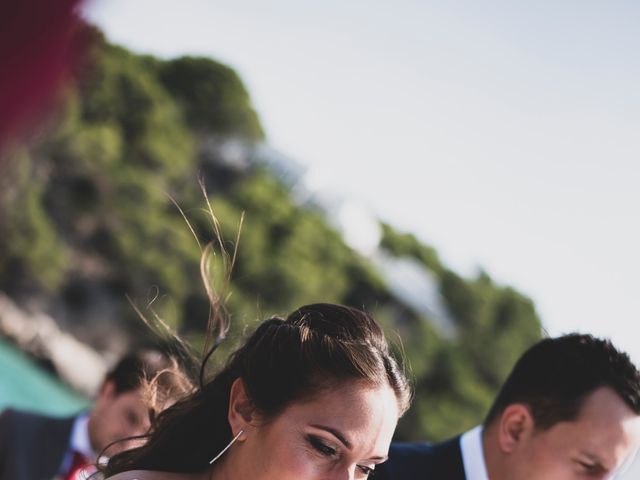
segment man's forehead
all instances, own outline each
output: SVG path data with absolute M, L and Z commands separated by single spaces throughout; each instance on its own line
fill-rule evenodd
M 583 422 L 600 427 L 619 427 L 626 423 L 630 425 L 640 419 L 637 413 L 632 410 L 620 396 L 619 394 L 609 387 L 599 387 L 587 396 L 582 404 L 577 420 Z
M 113 400 L 116 402 L 125 404 L 133 406 L 137 406 L 141 408 L 146 408 L 147 403 L 147 396 L 146 391 L 143 387 L 139 387 L 132 390 L 123 391 L 115 395 Z
M 593 392 L 585 401 L 577 420 L 573 423 L 578 428 L 576 440 L 579 454 L 603 466 L 610 470 L 618 468 L 640 445 L 640 416 L 633 411 L 616 392 L 607 387 L 603 387 Z

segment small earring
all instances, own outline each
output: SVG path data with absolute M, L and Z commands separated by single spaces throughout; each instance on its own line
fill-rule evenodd
M 244 432 L 245 431 L 241 428 L 237 435 L 233 438 L 231 440 L 224 449 L 213 458 L 208 464 L 212 464 L 222 456 L 239 438 Z

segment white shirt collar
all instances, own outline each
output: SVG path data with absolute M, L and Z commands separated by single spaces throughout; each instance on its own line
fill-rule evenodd
M 92 461 L 97 457 L 96 453 L 92 450 L 88 429 L 89 415 L 86 413 L 78 416 L 75 420 L 72 429 L 70 440 L 69 450 L 79 452 Z
M 460 445 L 466 479 L 469 480 L 489 480 L 483 451 L 482 436 L 482 426 L 478 426 L 463 434 L 460 439 Z

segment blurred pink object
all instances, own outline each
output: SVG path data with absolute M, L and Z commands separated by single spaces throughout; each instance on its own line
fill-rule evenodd
M 0 146 L 4 145 L 9 139 L 19 134 L 46 111 L 63 85 L 71 76 L 73 70 L 80 60 L 85 47 L 82 33 L 84 25 L 77 12 L 82 0 L 0 0 Z

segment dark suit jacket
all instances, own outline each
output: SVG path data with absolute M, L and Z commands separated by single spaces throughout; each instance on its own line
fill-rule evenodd
M 7 410 L 0 415 L 0 480 L 50 480 L 57 475 L 70 442 L 70 438 L 74 417 L 68 418 L 56 418 L 30 413 L 13 410 Z
M 390 446 L 389 460 L 377 468 L 373 477 L 377 480 L 466 480 L 460 446 L 460 436 L 439 444 L 415 443 L 395 443 Z

